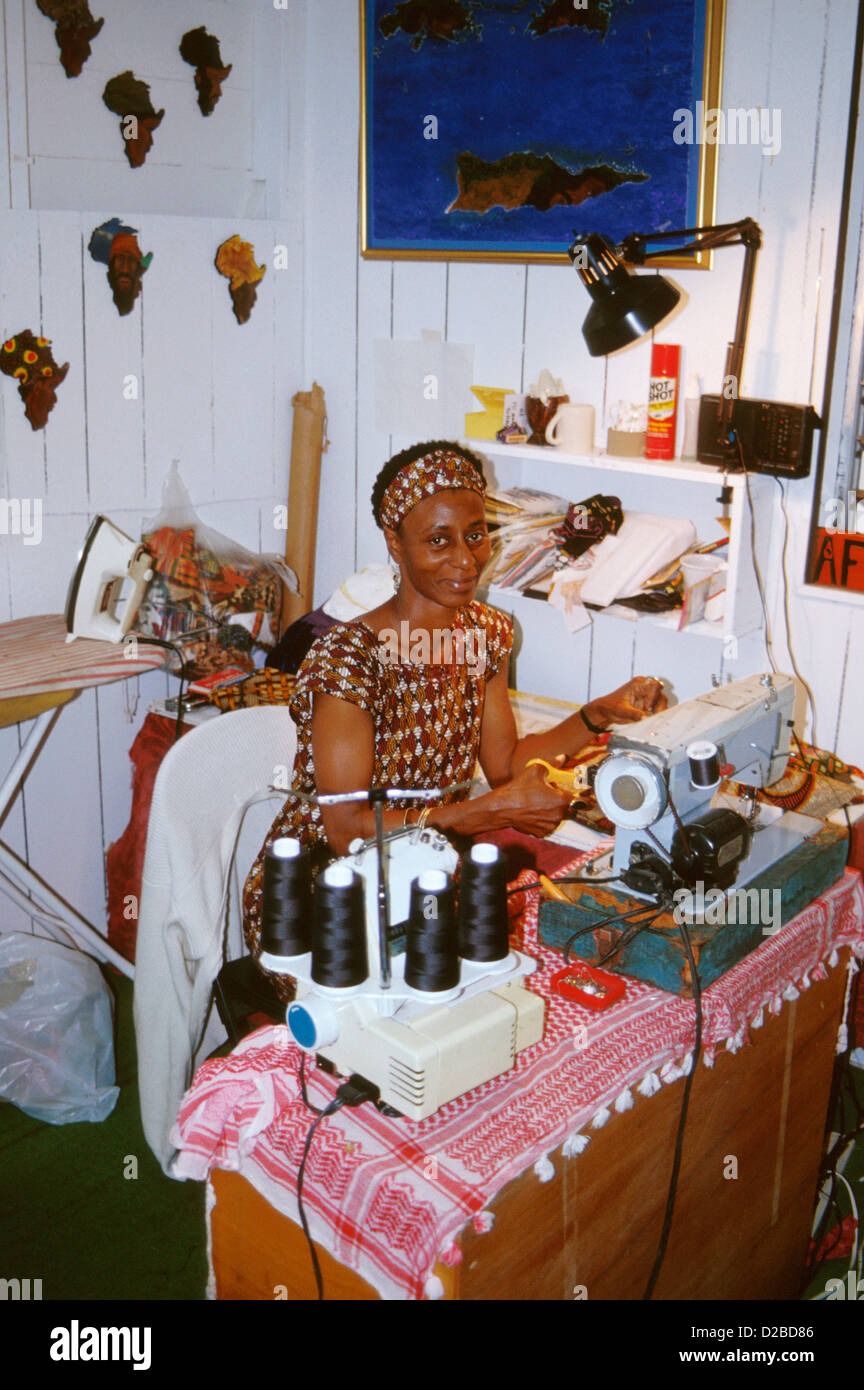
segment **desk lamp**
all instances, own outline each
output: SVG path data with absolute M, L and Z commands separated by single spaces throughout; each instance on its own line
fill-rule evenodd
M 641 266 L 670 252 L 669 248 L 648 250 L 648 242 L 686 240 L 674 249 L 676 255 L 732 246 L 744 245 L 745 251 L 734 338 L 728 345 L 721 395 L 701 397 L 697 457 L 702 461 L 797 477 L 809 472 L 813 427 L 819 423 L 814 408 L 743 399 L 738 396 L 744 358 L 757 254 L 763 241 L 760 227 L 750 217 L 732 223 L 644 234 L 631 232 L 617 247 L 599 233 L 577 234 L 567 253 L 594 301 L 583 324 L 583 334 L 591 356 L 606 355 L 639 339 L 665 319 L 681 298 L 678 289 L 662 276 L 638 277 L 623 262 Z

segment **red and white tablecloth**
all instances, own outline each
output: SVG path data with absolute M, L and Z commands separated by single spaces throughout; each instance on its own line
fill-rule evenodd
M 560 953 L 537 944 L 537 892 L 530 893 L 520 929 L 522 948 L 540 962 L 528 985 L 547 1000 L 544 1041 L 520 1054 L 512 1071 L 450 1103 L 424 1122 L 386 1119 L 370 1106 L 337 1112 L 317 1126 L 304 1179 L 304 1202 L 312 1236 L 389 1299 L 439 1297 L 442 1288 L 432 1272 L 437 1259 L 458 1263 L 457 1234 L 471 1220 L 481 1232 L 493 1223 L 486 1208 L 502 1187 L 534 1164 L 540 1180 L 553 1175 L 548 1153 L 563 1145 L 565 1158 L 578 1154 L 614 1112 L 632 1108 L 634 1089 L 647 1097 L 689 1072 L 695 1035 L 693 1003 L 632 979 L 620 1004 L 596 1014 L 548 992 L 551 975 L 562 966 Z M 239 1172 L 279 1211 L 297 1220 L 296 1179 L 303 1146 L 312 1118 L 299 1095 L 298 1066 L 301 1055 L 284 1026 L 271 1026 L 252 1034 L 227 1058 L 205 1062 L 183 1102 L 171 1139 L 180 1151 L 174 1165 L 177 1176 L 204 1180 L 215 1167 Z M 703 993 L 703 1061 L 710 1067 L 719 1046 L 737 1051 L 763 1019 L 838 964 L 838 950 L 847 944 L 858 958 L 864 957 L 864 892 L 859 874 L 848 871 L 831 889 Z M 310 1101 L 321 1108 L 333 1097 L 337 1083 L 308 1064 Z

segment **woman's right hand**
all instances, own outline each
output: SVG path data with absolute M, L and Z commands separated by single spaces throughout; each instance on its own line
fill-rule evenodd
M 570 794 L 547 784 L 545 770 L 536 765 L 524 768 L 516 777 L 497 787 L 493 793 L 496 803 L 496 809 L 502 818 L 500 825 L 543 838 L 552 833 L 564 817 L 571 803 Z

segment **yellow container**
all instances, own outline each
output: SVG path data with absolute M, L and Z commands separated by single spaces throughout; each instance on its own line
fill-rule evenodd
M 504 401 L 506 396 L 513 393 L 512 388 L 496 388 L 472 385 L 471 390 L 484 406 L 484 410 L 480 412 L 467 413 L 465 417 L 465 435 L 472 438 L 493 440 L 503 425 Z

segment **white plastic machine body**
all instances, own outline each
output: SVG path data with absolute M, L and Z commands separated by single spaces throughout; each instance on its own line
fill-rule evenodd
M 693 743 L 706 742 L 716 744 L 724 777 L 752 788 L 766 787 L 783 776 L 789 756 L 795 686 L 789 675 L 755 675 L 720 687 L 649 718 L 634 726 L 632 733 L 617 732 L 609 739 L 607 758 L 598 770 L 594 788 L 600 810 L 616 824 L 613 868 L 617 874 L 627 869 L 634 843 L 647 840 L 668 852 L 680 819 L 685 825 L 705 811 L 714 797 L 714 788 L 693 785 L 688 750 Z M 751 849 L 737 871 L 736 884 L 740 887 L 818 830 L 822 823 L 794 813 L 779 814 L 775 808 L 765 808 L 754 821 Z
M 522 987 L 521 981 L 536 969 L 535 960 L 514 950 L 504 960 L 490 964 L 460 960 L 460 981 L 454 989 L 435 994 L 414 989 L 405 983 L 405 953 L 391 956 L 389 988 L 382 988 L 377 925 L 378 901 L 377 857 L 374 843 L 336 862 L 349 867 L 364 879 L 367 950 L 369 977 L 361 986 L 335 989 L 316 984 L 311 977 L 312 956 L 284 957 L 261 953 L 261 965 L 296 977 L 296 1001 L 288 1006 L 286 1021 L 298 1045 L 325 1058 L 343 1074 L 358 1073 L 377 1086 L 383 1101 L 411 1119 L 425 1119 L 447 1102 L 510 1069 L 518 1052 L 542 1040 L 544 1020 L 544 1000 Z M 414 829 L 385 839 L 385 871 L 389 889 L 390 921 L 399 924 L 408 919 L 412 881 L 432 868 L 453 874 L 459 858 L 447 839 L 434 831 Z

